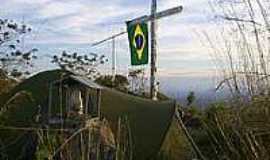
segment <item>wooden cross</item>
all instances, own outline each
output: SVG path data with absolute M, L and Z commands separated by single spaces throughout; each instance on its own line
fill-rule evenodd
M 157 49 L 156 30 L 157 26 L 156 24 L 156 20 L 173 15 L 177 14 L 181 12 L 182 12 L 183 8 L 182 6 L 179 6 L 169 9 L 159 12 L 157 12 L 157 0 L 152 0 L 151 10 L 151 14 L 142 16 L 129 21 L 129 25 L 135 25 L 139 23 L 146 22 L 151 22 L 151 32 L 150 30 L 151 36 L 151 69 L 150 88 L 150 93 L 151 97 L 153 100 L 157 100 L 157 92 L 156 75 L 157 69 L 156 65 L 157 57 Z M 92 44 L 92 46 L 96 46 L 109 40 L 112 40 L 113 44 L 115 43 L 115 38 L 127 33 L 126 31 L 119 33 L 107 38 L 103 40 Z M 113 61 L 112 66 L 112 70 L 115 74 L 116 67 L 114 59 L 116 52 L 115 53 L 115 48 L 113 47 L 112 57 Z
M 150 95 L 153 100 L 157 100 L 157 96 L 158 92 L 157 88 L 156 77 L 157 68 L 156 64 L 157 60 L 157 45 L 156 34 L 157 36 L 156 30 L 157 26 L 156 24 L 156 20 L 173 15 L 179 13 L 183 10 L 183 7 L 181 6 L 175 7 L 164 11 L 158 12 L 157 11 L 157 0 L 152 0 L 151 11 L 151 15 L 145 16 L 140 17 L 132 20 L 129 24 L 134 25 L 139 23 L 146 22 L 150 21 L 151 23 L 151 32 L 150 30 L 151 36 L 151 69 L 150 88 Z

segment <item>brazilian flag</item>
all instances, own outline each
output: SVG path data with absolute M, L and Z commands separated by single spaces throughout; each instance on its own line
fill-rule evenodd
M 140 23 L 133 25 L 129 24 L 129 22 L 127 22 L 127 27 L 129 43 L 131 54 L 131 65 L 141 65 L 148 64 L 148 28 L 147 23 Z

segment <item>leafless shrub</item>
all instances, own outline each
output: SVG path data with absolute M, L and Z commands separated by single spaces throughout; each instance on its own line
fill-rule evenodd
M 232 94 L 237 97 L 246 96 L 250 98 L 255 95 L 264 94 L 262 95 L 269 94 L 269 80 L 270 36 L 269 38 L 270 30 L 269 21 L 270 15 L 268 9 L 270 6 L 270 2 L 265 0 L 210 0 L 211 11 L 216 15 L 214 22 L 218 28 L 215 39 L 209 35 L 211 33 L 203 33 L 208 42 L 208 45 L 211 49 L 211 53 L 217 67 L 221 72 L 223 79 L 216 89 L 219 89 L 223 86 L 227 86 Z

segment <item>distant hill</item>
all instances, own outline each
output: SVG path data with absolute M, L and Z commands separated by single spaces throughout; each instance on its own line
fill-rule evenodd
M 230 95 L 228 90 L 224 89 L 223 89 L 219 91 L 215 91 L 216 84 L 217 84 L 214 79 L 216 78 L 209 76 L 210 77 L 204 76 L 205 77 L 195 76 L 175 76 L 173 77 L 159 77 L 159 79 L 161 83 L 160 90 L 168 96 L 173 99 L 175 99 L 179 102 L 184 105 L 186 104 L 186 98 L 190 91 L 196 92 L 195 93 L 196 99 L 195 104 L 199 107 L 203 108 L 213 102 L 227 99 Z

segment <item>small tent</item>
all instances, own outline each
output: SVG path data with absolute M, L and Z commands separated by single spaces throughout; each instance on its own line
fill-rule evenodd
M 132 134 L 133 148 L 133 159 L 139 160 L 150 159 L 155 159 L 159 154 L 172 157 L 169 159 L 178 159 L 182 157 L 181 159 L 187 159 L 190 154 L 190 147 L 186 139 L 181 132 L 177 129 L 177 125 L 174 119 L 175 108 L 176 106 L 175 102 L 170 100 L 166 101 L 154 101 L 130 95 L 111 89 L 102 86 L 101 92 L 100 107 L 101 116 L 107 119 L 114 134 L 117 135 L 118 118 L 122 116 L 128 117 L 130 124 L 130 129 Z M 34 132 L 25 130 L 21 131 L 15 130 L 9 130 L 13 127 L 28 128 L 40 125 L 35 120 L 38 113 L 48 108 L 50 84 L 68 75 L 75 76 L 71 73 L 60 70 L 53 70 L 40 73 L 26 80 L 19 84 L 7 94 L 0 96 L 0 157 L 8 157 L 8 159 L 25 159 L 25 157 L 30 157 L 34 155 L 37 136 Z M 8 104 L 11 99 L 16 99 L 20 98 L 11 104 Z M 60 92 L 56 89 L 51 92 Z M 53 99 L 58 99 L 56 95 Z

